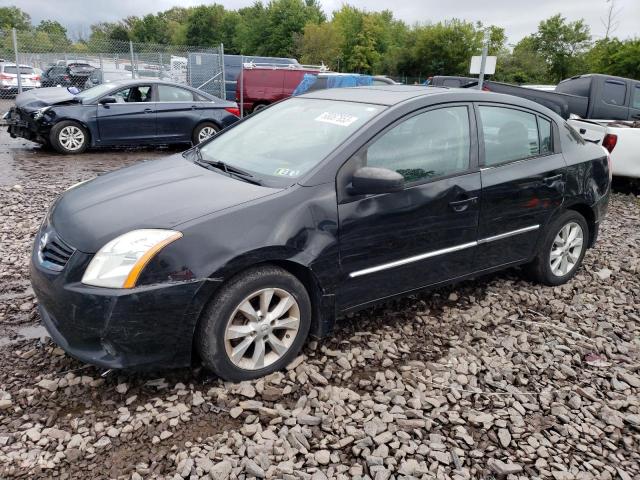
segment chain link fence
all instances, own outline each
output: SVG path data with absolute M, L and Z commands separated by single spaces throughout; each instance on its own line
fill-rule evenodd
M 10 71 L 16 72 L 15 62 L 23 65 L 20 86 L 24 90 L 41 86 L 74 86 L 80 89 L 88 88 L 97 84 L 130 78 L 157 78 L 191 86 L 221 98 L 225 98 L 224 48 L 222 44 L 216 47 L 200 47 L 130 42 L 96 38 L 71 43 L 67 38 L 36 31 L 16 32 L 9 30 L 0 30 L 0 59 L 7 65 L 15 65 Z M 11 79 L 0 79 L 6 83 Z

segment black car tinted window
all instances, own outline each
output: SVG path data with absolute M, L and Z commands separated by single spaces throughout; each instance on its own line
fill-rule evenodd
M 536 115 L 518 110 L 507 108 L 488 106 L 479 107 L 481 117 L 485 151 L 485 165 L 490 166 L 505 163 L 538 155 L 540 151 Z
M 165 85 L 158 85 L 158 102 L 190 102 L 194 100 L 194 96 L 192 92 L 188 90 L 176 87 Z
M 366 149 L 366 165 L 390 169 L 402 174 L 407 182 L 412 182 L 444 176 L 465 171 L 469 168 L 470 139 L 468 109 L 464 105 L 433 110 L 409 118 L 385 133 Z
M 606 80 L 603 86 L 603 94 L 602 94 L 604 102 L 612 105 L 623 106 L 625 102 L 626 91 L 626 87 L 625 83 L 617 81 L 610 80 Z
M 541 117 L 538 117 L 538 125 L 540 133 L 540 153 L 542 154 L 549 153 L 553 152 L 553 148 L 552 131 L 551 122 Z

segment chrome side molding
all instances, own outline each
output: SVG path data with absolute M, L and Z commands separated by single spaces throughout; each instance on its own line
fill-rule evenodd
M 438 256 L 474 247 L 491 242 L 500 240 L 539 229 L 540 225 L 538 224 L 503 233 L 498 235 L 484 238 L 477 241 L 462 244 L 434 251 L 429 252 L 387 263 L 352 272 L 349 275 L 350 278 L 354 278 L 412 263 Z

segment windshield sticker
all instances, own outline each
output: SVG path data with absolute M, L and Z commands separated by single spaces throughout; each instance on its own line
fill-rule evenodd
M 294 170 L 286 168 L 279 168 L 275 170 L 275 175 L 292 177 L 296 177 L 299 176 L 300 172 L 299 170 Z
M 358 117 L 349 114 L 345 114 L 328 112 L 324 112 L 314 120 L 320 122 L 328 123 L 340 126 L 347 127 L 354 123 L 354 122 L 358 120 Z

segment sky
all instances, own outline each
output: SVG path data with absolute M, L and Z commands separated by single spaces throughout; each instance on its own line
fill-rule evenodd
M 396 0 L 392 3 L 387 0 L 348 0 L 349 4 L 371 11 L 391 9 L 396 17 L 410 24 L 417 23 L 435 22 L 455 17 L 471 21 L 481 21 L 485 24 L 492 24 L 505 28 L 509 43 L 515 43 L 525 36 L 535 31 L 540 21 L 558 13 L 573 21 L 583 17 L 590 27 L 594 38 L 601 38 L 605 32 L 601 21 L 606 15 L 609 3 L 605 0 L 457 0 L 452 1 L 434 0 Z M 18 6 L 28 13 L 35 24 L 44 19 L 56 20 L 67 27 L 72 37 L 78 37 L 81 32 L 87 35 L 91 24 L 103 21 L 115 21 L 131 15 L 139 16 L 164 10 L 176 5 L 185 7 L 207 3 L 219 3 L 230 9 L 234 9 L 252 4 L 255 0 L 217 0 L 217 2 L 205 0 L 0 0 L 0 6 Z M 615 0 L 618 26 L 613 34 L 621 38 L 640 37 L 640 0 Z M 345 0 L 319 0 L 328 16 L 343 4 Z

